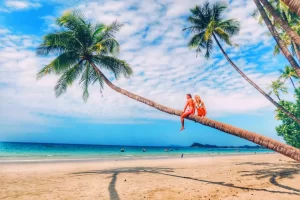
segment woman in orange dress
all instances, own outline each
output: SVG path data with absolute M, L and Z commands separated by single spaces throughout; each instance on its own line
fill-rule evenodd
M 198 116 L 203 117 L 205 117 L 207 113 L 207 111 L 204 103 L 201 99 L 199 95 L 195 95 L 195 107 L 197 111 Z

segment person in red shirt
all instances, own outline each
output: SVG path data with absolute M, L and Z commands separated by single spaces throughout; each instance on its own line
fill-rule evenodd
M 186 96 L 187 100 L 186 104 L 184 108 L 183 113 L 181 116 L 181 122 L 182 126 L 180 130 L 180 131 L 184 130 L 184 118 L 185 118 L 190 115 L 195 113 L 195 107 L 194 102 L 192 98 L 191 94 L 187 94 Z

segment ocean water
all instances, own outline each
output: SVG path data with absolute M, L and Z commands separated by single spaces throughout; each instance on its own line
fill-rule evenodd
M 59 144 L 37 143 L 26 143 L 4 142 L 0 142 L 0 162 L 30 160 L 45 160 L 74 159 L 93 159 L 91 158 L 99 159 L 120 158 L 159 157 L 167 157 L 176 156 L 180 157 L 182 153 L 185 156 L 206 156 L 230 154 L 248 154 L 271 153 L 274 152 L 266 149 L 253 149 L 235 148 L 231 149 L 209 148 L 175 147 L 160 147 L 124 146 L 92 145 L 70 144 Z M 121 148 L 124 148 L 125 152 L 120 152 Z M 146 151 L 142 152 L 144 148 Z

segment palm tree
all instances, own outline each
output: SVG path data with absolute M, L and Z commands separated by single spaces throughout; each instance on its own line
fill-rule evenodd
M 273 92 L 275 94 L 279 101 L 281 100 L 279 96 L 279 94 L 280 92 L 286 94 L 288 93 L 287 89 L 284 85 L 284 82 L 279 81 L 281 80 L 275 80 L 277 81 L 272 81 L 271 85 L 268 86 L 269 90 L 270 88 L 271 90 L 269 93 L 270 96 Z
M 300 17 L 300 1 L 298 0 L 280 0 L 283 2 L 292 10 L 298 14 L 296 15 L 299 15 Z
M 205 57 L 208 58 L 210 57 L 210 53 L 213 48 L 213 40 L 215 41 L 227 60 L 237 72 L 257 90 L 265 97 L 274 105 L 288 115 L 292 119 L 300 123 L 300 119 L 296 118 L 295 116 L 280 105 L 274 100 L 257 85 L 242 72 L 229 57 L 219 42 L 218 38 L 222 41 L 231 46 L 234 44 L 230 41 L 230 37 L 236 35 L 239 31 L 239 22 L 233 19 L 226 20 L 222 20 L 221 17 L 222 12 L 226 9 L 226 6 L 220 3 L 217 3 L 211 6 L 207 1 L 202 7 L 196 6 L 191 11 L 192 15 L 187 19 L 193 25 L 182 30 L 188 30 L 195 34 L 190 40 L 188 44 L 190 47 L 195 48 L 197 53 L 202 51 L 204 48 L 205 52 Z
M 164 106 L 153 101 L 132 93 L 114 85 L 103 73 L 101 69 L 107 69 L 115 74 L 116 79 L 122 75 L 129 77 L 132 73 L 130 66 L 124 61 L 118 59 L 114 54 L 119 50 L 119 45 L 114 36 L 121 26 L 119 23 L 115 22 L 108 26 L 101 24 L 93 25 L 85 20 L 79 13 L 70 12 L 57 19 L 57 24 L 61 27 L 60 31 L 48 34 L 44 36 L 43 41 L 37 49 L 37 54 L 43 56 L 53 53 L 58 56 L 49 64 L 42 68 L 38 74 L 38 78 L 53 73 L 61 76 L 58 81 L 55 87 L 56 95 L 59 96 L 64 93 L 67 89 L 76 79 L 80 79 L 83 89 L 83 99 L 87 101 L 88 95 L 88 87 L 90 83 L 99 83 L 101 89 L 105 84 L 108 85 L 111 89 L 128 97 L 164 112 L 172 115 L 181 116 L 182 111 Z M 230 134 L 250 141 L 280 153 L 300 162 L 300 150 L 258 134 L 206 118 L 203 119 L 192 114 L 188 119 Z
M 300 77 L 300 68 L 298 64 L 295 60 L 294 58 L 283 41 L 281 40 L 279 35 L 275 27 L 271 22 L 266 13 L 264 9 L 260 3 L 259 0 L 254 0 L 255 3 L 260 13 L 268 28 L 271 34 L 275 40 L 282 52 L 289 62 L 291 66 L 295 69 L 296 72 L 298 77 Z
M 273 17 L 275 22 L 277 22 L 284 30 L 296 44 L 300 45 L 300 37 L 289 25 L 280 15 L 280 13 L 276 11 L 272 5 L 266 0 L 260 0 L 260 2 L 264 5 L 266 9 Z
M 288 66 L 287 67 L 286 65 L 284 70 L 279 70 L 281 73 L 280 79 L 281 77 L 285 82 L 287 79 L 291 79 L 290 80 L 294 88 L 295 89 L 296 89 L 295 85 L 292 79 L 293 78 L 298 79 L 298 78 L 295 71 L 292 67 Z

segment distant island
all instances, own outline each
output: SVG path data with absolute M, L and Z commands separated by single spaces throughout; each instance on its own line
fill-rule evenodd
M 257 145 L 252 146 L 248 145 L 238 146 L 218 146 L 216 145 L 202 144 L 194 142 L 190 147 L 199 148 L 237 148 L 252 149 L 265 149 L 264 147 Z

